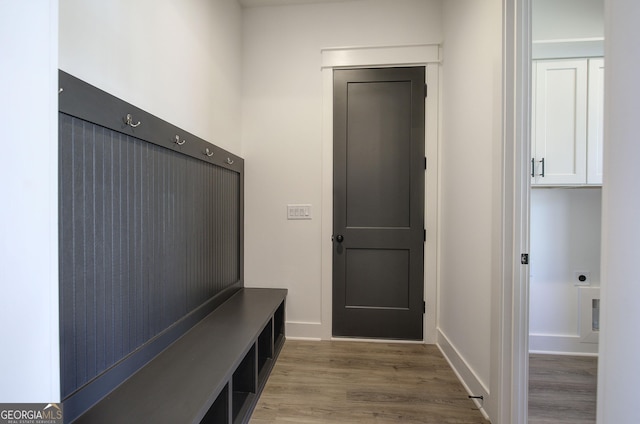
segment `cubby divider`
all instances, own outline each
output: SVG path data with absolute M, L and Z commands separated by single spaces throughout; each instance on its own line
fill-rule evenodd
M 284 342 L 285 336 L 285 305 L 283 301 L 276 310 L 273 317 L 274 327 L 274 345 L 276 350 L 279 350 Z
M 274 345 L 273 320 L 270 319 L 258 337 L 257 345 L 258 349 L 257 356 L 258 354 L 258 384 L 262 385 L 265 381 L 268 374 L 267 372 L 273 357 Z

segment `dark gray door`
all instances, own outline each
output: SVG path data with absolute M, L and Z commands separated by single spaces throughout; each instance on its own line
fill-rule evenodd
M 333 335 L 366 338 L 423 339 L 424 241 L 424 88 L 425 74 L 424 67 L 334 70 L 334 147 L 333 278 Z

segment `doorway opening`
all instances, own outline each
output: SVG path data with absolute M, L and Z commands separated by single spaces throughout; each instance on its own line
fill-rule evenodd
M 528 316 L 530 364 L 529 371 L 529 422 L 534 423 L 546 419 L 562 422 L 573 419 L 595 422 L 598 333 L 593 326 L 593 300 L 599 298 L 600 276 L 600 236 L 602 160 L 604 5 L 602 0 L 572 1 L 560 3 L 548 0 L 531 0 L 531 159 L 530 220 L 529 231 L 530 247 L 529 312 Z M 557 365 L 579 370 L 569 389 L 566 379 L 549 378 Z M 547 395 L 557 389 L 557 396 Z M 581 398 L 574 398 L 579 391 Z

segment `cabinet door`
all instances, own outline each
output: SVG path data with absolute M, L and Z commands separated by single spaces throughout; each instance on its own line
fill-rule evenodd
M 587 108 L 587 59 L 576 59 L 574 60 L 548 60 L 534 62 L 534 71 L 532 119 L 532 157 L 534 161 L 532 183 L 540 185 L 586 184 Z
M 589 75 L 588 82 L 589 86 L 588 101 L 588 116 L 587 155 L 588 159 L 587 166 L 587 183 L 597 185 L 602 184 L 603 154 L 603 120 L 604 98 L 604 59 L 600 58 L 589 59 Z

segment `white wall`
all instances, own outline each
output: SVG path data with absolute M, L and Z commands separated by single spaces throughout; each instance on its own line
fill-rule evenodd
M 604 0 L 532 0 L 532 55 L 533 59 L 552 58 L 583 57 L 601 57 L 604 53 Z
M 0 403 L 17 402 L 59 402 L 58 272 L 57 195 L 57 32 L 58 4 L 56 0 L 41 0 L 25 2 L 21 0 L 0 0 L 0 93 L 0 124 L 3 134 L 3 149 L 0 158 L 0 200 L 0 285 L 0 338 L 2 346 L 0 350 Z
M 576 271 L 590 272 L 591 287 L 600 287 L 600 240 L 601 218 L 601 188 L 534 188 L 531 193 L 530 240 L 531 244 L 530 253 L 530 347 L 531 351 L 543 351 L 581 353 L 597 353 L 597 344 L 581 342 L 581 334 L 589 329 L 581 328 L 581 312 L 591 312 L 580 310 L 582 291 L 574 284 L 578 282 L 575 276 Z
M 553 40 L 565 40 L 604 37 L 604 0 L 532 0 L 532 41 Z
M 134 2 L 122 0 L 104 1 L 60 0 L 60 65 L 61 69 L 200 137 L 236 154 L 240 153 L 240 109 L 242 30 L 242 10 L 235 0 L 139 0 Z
M 627 424 L 640 422 L 640 410 L 637 406 L 638 377 L 640 373 L 640 362 L 637 355 L 640 350 L 640 274 L 637 269 L 640 256 L 640 222 L 640 186 L 637 182 L 637 161 L 640 156 L 640 145 L 638 139 L 640 108 L 640 82 L 637 77 L 637 71 L 640 64 L 640 45 L 637 38 L 640 15 L 640 3 L 636 0 L 606 0 L 606 49 L 607 71 L 605 75 L 604 171 L 602 231 L 602 311 L 599 357 L 597 423 L 602 424 L 614 423 Z
M 501 179 L 500 174 L 502 168 L 501 145 L 502 136 L 501 125 L 502 8 L 499 0 L 444 1 L 443 88 L 443 117 L 440 164 L 441 174 L 440 225 L 439 342 L 472 392 L 487 397 L 490 384 L 490 376 L 492 286 L 500 280 Z
M 441 13 L 439 0 L 400 0 L 392 2 L 381 0 L 363 0 L 338 3 L 252 8 L 244 10 L 244 31 L 243 152 L 246 162 L 245 259 L 245 280 L 247 286 L 284 287 L 289 289 L 287 316 L 289 336 L 308 337 L 322 337 L 330 323 L 322 320 L 322 290 L 321 245 L 330 238 L 330 233 L 321 233 L 323 202 L 332 200 L 322 196 L 323 183 L 331 180 L 331 175 L 323 174 L 322 152 L 323 104 L 322 92 L 321 49 L 329 47 L 395 45 L 429 43 L 439 43 L 441 39 Z M 286 203 L 311 203 L 313 219 L 309 221 L 286 221 Z

